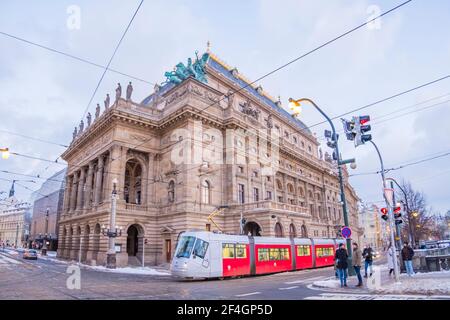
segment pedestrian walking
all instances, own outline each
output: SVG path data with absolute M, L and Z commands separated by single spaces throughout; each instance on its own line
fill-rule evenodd
M 414 274 L 413 266 L 412 263 L 412 259 L 414 255 L 414 251 L 409 245 L 407 241 L 406 243 L 405 241 L 404 246 L 401 252 L 402 256 L 408 276 L 413 276 Z
M 352 264 L 354 269 L 357 276 L 358 282 L 359 283 L 355 286 L 357 287 L 361 287 L 362 285 L 362 278 L 360 270 L 361 269 L 362 255 L 361 251 L 359 248 L 357 243 L 355 242 L 353 243 L 353 247 Z
M 336 250 L 335 257 L 335 259 L 337 263 L 337 269 L 340 281 L 341 287 L 347 287 L 347 274 L 346 270 L 348 267 L 348 261 L 347 263 L 348 255 L 347 251 L 345 248 L 343 243 L 341 243 L 338 250 Z
M 394 271 L 394 255 L 396 254 L 395 251 L 394 246 L 393 248 L 392 244 L 389 244 L 389 246 L 387 252 L 387 258 L 389 273 L 389 277 Z
M 363 251 L 362 255 L 365 259 L 365 276 L 363 277 L 367 278 L 367 272 L 370 267 L 370 276 L 372 276 L 373 271 L 372 267 L 373 259 L 373 250 L 369 244 L 367 244 L 365 249 Z

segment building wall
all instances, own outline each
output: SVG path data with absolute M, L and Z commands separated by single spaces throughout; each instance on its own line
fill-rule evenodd
M 16 202 L 13 205 L 4 207 L 2 211 L 0 211 L 0 243 L 8 244 L 11 246 L 22 246 L 25 239 L 26 232 L 25 213 L 28 207 L 28 204 L 23 204 Z
M 318 157 L 318 141 L 311 133 L 302 131 L 266 105 L 243 92 L 226 101 L 221 98 L 233 85 L 209 69 L 208 85 L 189 79 L 154 99 L 154 104 L 146 105 L 120 99 L 107 110 L 77 137 L 62 156 L 68 163 L 63 210 L 59 225 L 59 256 L 99 264 L 105 264 L 108 238 L 101 234 L 102 225 L 108 226 L 111 204 L 112 181 L 116 177 L 118 197 L 116 225 L 123 227 L 122 235 L 116 238 L 116 244 L 122 249 L 117 255 L 117 264 L 141 263 L 144 239 L 148 240 L 145 250 L 145 261 L 148 265 L 170 262 L 180 233 L 190 229 L 211 229 L 234 234 L 239 233 L 241 215 L 250 223 L 257 223 L 263 236 L 277 236 L 276 229 L 284 236 L 335 237 L 337 230 L 344 224 L 335 165 Z M 357 196 L 347 181 L 348 175 L 344 169 L 350 223 L 354 228 L 355 240 L 360 236 L 357 217 Z M 241 110 L 244 103 L 260 113 L 256 117 Z M 213 217 L 216 225 L 207 218 L 217 208 L 224 205 L 228 206 Z M 240 185 L 244 186 L 243 204 L 240 197 Z M 267 152 L 267 141 L 272 147 Z M 256 199 L 254 188 L 259 189 Z M 271 191 L 271 200 L 266 196 Z

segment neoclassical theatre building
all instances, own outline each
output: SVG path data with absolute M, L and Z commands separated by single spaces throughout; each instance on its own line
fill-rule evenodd
M 59 257 L 82 260 L 89 264 L 105 265 L 109 239 L 101 233 L 102 226 L 108 227 L 111 210 L 112 181 L 116 178 L 118 195 L 116 224 L 123 229 L 121 236 L 116 238 L 117 264 L 121 266 L 141 264 L 144 255 L 145 264 L 154 265 L 170 262 L 180 234 L 186 230 L 195 229 L 278 237 L 335 237 L 343 221 L 336 167 L 327 152 L 323 158 L 317 139 L 301 121 L 292 117 L 283 107 L 280 101 L 272 98 L 259 86 L 252 85 L 238 70 L 227 65 L 208 49 L 202 56 L 177 65 L 174 71 L 166 72 L 167 80 L 140 103 L 131 99 L 131 90 L 124 99 L 116 89 L 116 100 L 97 108 L 95 116 L 88 115 L 87 123 L 75 129 L 73 142 L 61 157 L 68 162 L 63 212 L 59 222 Z M 345 189 L 353 238 L 358 242 L 361 231 L 358 225 L 357 195 L 348 182 L 348 174 L 344 167 Z

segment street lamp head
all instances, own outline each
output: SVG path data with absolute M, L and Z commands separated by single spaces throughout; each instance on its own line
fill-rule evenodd
M 9 152 L 9 148 L 3 148 L 1 149 L 0 149 L 2 154 L 2 158 L 6 160 L 9 158 L 10 154 Z
M 356 169 L 357 167 L 356 163 L 351 163 L 350 166 L 351 169 Z
M 118 179 L 117 178 L 113 178 L 112 183 L 114 184 L 112 185 L 117 185 L 118 183 Z
M 291 98 L 289 98 L 289 106 L 290 110 L 294 113 L 291 115 L 295 116 L 300 115 L 301 111 L 301 107 L 300 102 L 297 101 L 299 100 L 295 100 Z

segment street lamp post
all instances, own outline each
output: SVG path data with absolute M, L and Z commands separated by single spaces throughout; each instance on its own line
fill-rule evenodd
M 306 98 L 302 98 L 297 100 L 290 98 L 289 101 L 293 106 L 294 116 L 298 115 L 300 113 L 295 111 L 295 107 L 300 107 L 300 102 L 308 102 L 312 104 L 326 119 L 330 125 L 332 130 L 332 141 L 335 141 L 333 146 L 335 150 L 337 161 L 338 173 L 340 188 L 342 207 L 343 209 L 344 223 L 346 227 L 349 227 L 349 221 L 345 194 L 343 178 L 341 166 L 343 164 L 352 162 L 352 160 L 341 161 L 340 156 L 338 144 L 338 137 L 333 123 L 329 117 L 310 99 Z M 348 252 L 348 266 L 352 266 L 352 252 L 351 239 L 347 237 L 346 244 Z M 348 268 L 349 275 L 353 275 L 355 274 L 352 268 Z
M 116 261 L 115 238 L 122 235 L 122 228 L 117 226 L 116 225 L 116 208 L 117 192 L 116 187 L 118 182 L 115 177 L 112 182 L 113 184 L 113 188 L 111 196 L 111 207 L 110 224 L 108 228 L 103 225 L 101 230 L 103 235 L 109 236 L 109 249 L 107 253 L 107 263 L 106 267 L 112 269 L 116 269 Z
M 387 197 L 386 192 L 385 194 L 384 189 L 387 187 L 386 182 L 384 166 L 383 160 L 380 152 L 376 144 L 371 140 L 370 141 L 375 148 L 379 158 L 381 166 L 381 174 L 383 186 L 383 193 L 387 208 L 388 208 L 389 221 L 389 225 L 390 233 L 391 243 L 394 248 L 394 253 L 393 257 L 394 263 L 394 273 L 396 282 L 399 282 L 399 267 L 397 263 L 397 256 L 395 248 L 394 225 L 393 227 L 394 220 L 393 209 L 390 202 Z
M 45 222 L 45 236 L 43 240 L 43 246 L 41 251 L 41 255 L 45 256 L 47 253 L 47 244 L 48 226 L 49 208 L 46 209 Z

